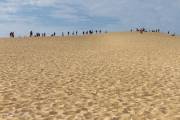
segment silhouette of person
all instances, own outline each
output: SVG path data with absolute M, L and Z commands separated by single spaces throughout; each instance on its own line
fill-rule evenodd
M 33 35 L 32 29 L 30 32 L 30 37 L 34 36 Z
M 102 31 L 100 29 L 99 33 L 101 34 Z

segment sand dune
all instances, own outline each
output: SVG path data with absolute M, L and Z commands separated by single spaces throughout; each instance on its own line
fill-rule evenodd
M 158 33 L 146 33 L 142 35 L 136 32 L 132 33 L 111 33 L 103 35 L 99 35 L 75 37 L 57 37 L 37 38 L 15 39 L 0 40 L 0 120 L 75 120 L 158 120 L 180 120 L 180 38 Z

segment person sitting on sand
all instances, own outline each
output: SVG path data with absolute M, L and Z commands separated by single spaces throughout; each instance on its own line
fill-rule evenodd
M 176 36 L 175 32 L 174 34 L 170 35 L 172 36 Z
M 144 29 L 140 29 L 140 33 L 143 34 Z

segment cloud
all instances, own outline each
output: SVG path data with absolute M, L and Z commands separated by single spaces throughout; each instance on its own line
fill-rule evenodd
M 121 31 L 128 30 L 131 28 L 142 26 L 143 27 L 153 28 L 157 27 L 163 29 L 164 32 L 170 30 L 175 32 L 180 33 L 180 22 L 178 21 L 180 18 L 180 0 L 153 0 L 149 1 L 145 0 L 134 0 L 136 1 L 128 0 L 103 0 L 99 1 L 95 0 L 42 0 L 2 0 L 0 3 L 0 21 L 1 31 L 6 34 L 0 34 L 1 35 L 8 35 L 8 32 L 12 30 L 16 30 L 19 34 L 23 33 L 25 30 L 28 31 L 28 29 L 39 30 L 53 31 L 53 29 L 59 31 L 77 29 L 83 29 L 102 28 L 107 29 L 113 31 Z M 16 29 L 16 24 L 19 29 Z

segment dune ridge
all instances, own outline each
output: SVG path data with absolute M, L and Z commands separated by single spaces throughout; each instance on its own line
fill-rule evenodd
M 144 34 L 124 32 L 125 33 L 111 33 L 99 35 L 72 37 L 57 37 L 35 38 L 20 38 L 0 40 L 0 115 L 0 120 L 75 120 L 163 120 L 180 120 L 180 37 L 174 37 L 159 33 L 144 33 Z

